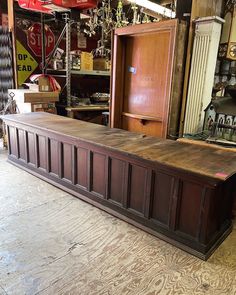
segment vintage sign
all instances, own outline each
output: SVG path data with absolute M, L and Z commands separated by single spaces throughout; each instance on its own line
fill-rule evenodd
M 37 68 L 38 64 L 37 62 L 26 49 L 17 39 L 16 43 L 17 57 L 17 65 L 18 79 L 18 83 L 20 87 L 29 77 L 34 71 Z
M 36 56 L 42 56 L 42 51 L 41 24 L 39 23 L 34 23 L 27 31 L 27 43 L 29 47 L 33 52 Z M 49 26 L 45 25 L 45 48 L 46 56 L 47 56 L 51 53 L 54 48 L 55 44 L 55 37 Z
M 77 47 L 82 49 L 87 48 L 87 40 L 86 36 L 82 33 L 79 33 L 77 36 Z
M 45 13 L 51 14 L 52 13 L 51 10 L 48 9 L 43 6 L 43 4 L 44 2 L 40 0 L 18 0 L 18 4 L 21 8 L 33 11 Z

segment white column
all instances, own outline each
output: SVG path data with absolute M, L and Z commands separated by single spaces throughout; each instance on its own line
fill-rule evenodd
M 222 25 L 225 21 L 216 15 L 211 17 L 205 17 L 195 20 L 196 27 L 195 28 L 195 34 L 193 48 L 189 81 L 184 127 L 184 134 L 189 133 L 196 133 L 202 131 L 204 116 L 204 110 L 211 100 L 211 96 L 214 80 L 214 76 L 217 57 Z

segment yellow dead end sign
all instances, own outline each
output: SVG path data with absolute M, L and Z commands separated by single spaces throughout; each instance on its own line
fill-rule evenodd
M 17 56 L 17 65 L 18 79 L 18 83 L 20 87 L 34 71 L 37 68 L 38 64 L 37 62 L 22 44 L 17 40 L 16 42 Z

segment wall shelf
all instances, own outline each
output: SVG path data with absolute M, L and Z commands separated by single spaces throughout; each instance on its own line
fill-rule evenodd
M 149 116 L 145 115 L 135 114 L 124 112 L 122 112 L 122 116 L 124 116 L 132 118 L 141 120 L 146 121 L 150 121 L 161 122 L 163 121 L 162 118 L 157 117 L 153 116 Z
M 110 71 L 100 71 L 96 70 L 92 71 L 78 70 L 71 70 L 71 74 L 74 75 L 82 75 L 99 76 L 110 76 Z M 48 69 L 47 72 L 47 74 L 56 75 L 63 75 L 61 76 L 65 77 L 65 70 L 58 70 Z

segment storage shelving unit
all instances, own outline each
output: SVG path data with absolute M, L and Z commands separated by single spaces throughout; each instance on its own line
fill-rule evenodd
M 108 111 L 110 106 L 106 105 L 99 105 L 93 106 L 91 105 L 83 107 L 81 106 L 77 107 L 73 107 L 70 105 L 66 105 L 62 104 L 57 104 L 57 109 L 58 107 L 59 114 L 64 115 L 67 113 L 67 116 L 69 116 L 73 118 L 76 118 L 79 113 L 80 119 L 82 119 L 85 117 L 90 119 L 97 118 L 102 114 L 103 111 Z M 80 79 L 86 79 L 86 81 L 92 79 L 92 81 L 97 81 L 101 79 L 106 80 L 105 84 L 108 85 L 110 78 L 111 72 L 109 71 L 105 71 L 95 70 L 91 71 L 85 70 L 75 70 L 75 69 L 70 71 L 71 79 L 77 79 L 77 77 Z M 64 80 L 67 79 L 67 73 L 66 69 L 58 70 L 51 69 L 47 69 L 47 74 L 49 74 L 62 79 Z M 85 112 L 93 116 L 91 118 L 85 116 Z M 95 123 L 100 122 L 99 120 L 91 121 L 91 122 Z M 100 113 L 100 114 L 98 117 L 98 113 Z M 84 87 L 86 88 L 88 85 Z M 72 84 L 74 84 L 73 81 Z M 78 87 L 78 82 L 77 85 Z

